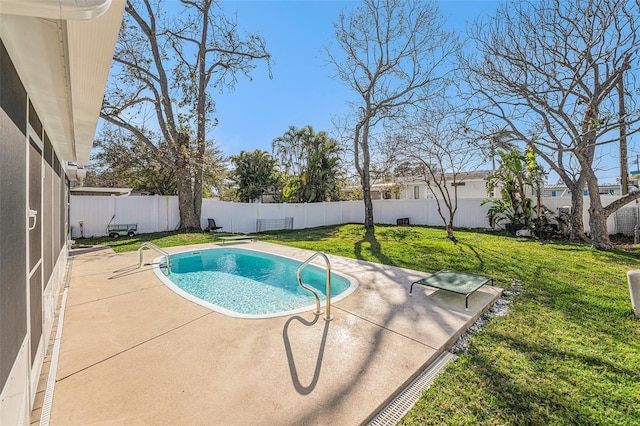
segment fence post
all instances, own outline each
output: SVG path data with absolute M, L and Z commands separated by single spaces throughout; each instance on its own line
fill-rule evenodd
M 154 211 L 155 217 L 154 232 L 158 232 L 159 230 L 159 197 L 156 193 L 154 196 Z
M 112 194 L 110 195 L 111 199 L 112 213 L 112 218 L 115 218 L 117 213 L 116 206 L 116 196 Z M 117 219 L 116 220 L 117 222 Z

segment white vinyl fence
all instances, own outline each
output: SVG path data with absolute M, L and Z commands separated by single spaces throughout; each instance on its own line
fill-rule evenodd
M 70 222 L 72 238 L 107 235 L 107 225 L 137 224 L 138 233 L 148 233 L 175 230 L 179 225 L 179 218 L 177 196 L 70 196 Z M 255 233 L 257 219 L 282 219 L 292 216 L 294 229 L 351 223 L 364 223 L 364 206 L 362 201 L 349 201 L 305 204 L 261 204 L 235 203 L 204 199 L 202 207 L 201 228 L 206 228 L 208 218 L 213 218 L 218 226 L 222 226 L 222 231 L 236 233 Z M 422 200 L 374 200 L 374 222 L 382 224 L 395 224 L 398 218 L 409 218 L 411 224 L 435 226 L 444 226 L 438 213 L 436 201 L 432 199 Z M 459 228 L 489 228 L 487 213 L 490 204 L 480 206 L 482 199 L 464 199 L 458 201 L 458 208 L 455 218 L 455 226 Z M 543 199 L 543 204 L 555 212 L 560 207 L 570 206 L 569 198 L 548 197 Z M 621 222 L 614 213 L 608 220 L 609 233 L 624 232 L 616 230 L 616 224 Z M 584 219 L 585 227 L 588 231 L 588 215 L 589 199 L 585 196 Z M 602 196 L 604 206 L 619 197 Z M 636 206 L 625 207 L 627 214 L 623 217 L 629 217 L 628 211 Z

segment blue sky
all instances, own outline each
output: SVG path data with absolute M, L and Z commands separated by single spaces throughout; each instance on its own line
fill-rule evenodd
M 241 75 L 235 89 L 222 94 L 212 93 L 216 103 L 217 126 L 209 135 L 227 157 L 244 151 L 260 149 L 270 152 L 272 140 L 286 132 L 289 126 L 302 127 L 310 124 L 316 132 L 325 131 L 336 138 L 334 120 L 348 112 L 347 102 L 354 96 L 353 91 L 340 80 L 332 78 L 335 69 L 329 64 L 323 48 L 334 41 L 333 22 L 337 21 L 341 11 L 359 5 L 358 1 L 312 0 L 223 0 L 222 5 L 227 15 L 236 14 L 240 33 L 257 33 L 265 39 L 267 48 L 273 59 L 272 66 L 273 79 L 269 79 L 266 65 L 262 63 L 251 73 L 252 82 Z M 466 24 L 484 16 L 493 15 L 500 1 L 486 0 L 439 0 L 440 11 L 447 20 L 448 29 L 456 30 L 465 39 Z M 618 144 L 601 147 L 597 174 L 602 182 L 614 183 L 619 175 Z M 629 140 L 630 170 L 639 170 L 635 160 L 640 158 L 640 146 L 637 135 Z M 548 181 L 553 184 L 559 179 L 556 175 L 549 175 Z
M 216 95 L 218 125 L 211 135 L 226 156 L 234 155 L 243 150 L 261 149 L 270 152 L 272 139 L 282 135 L 291 125 L 299 128 L 311 124 L 316 131 L 325 131 L 335 136 L 333 120 L 336 116 L 344 115 L 348 110 L 346 103 L 353 95 L 352 91 L 340 81 L 332 78 L 333 68 L 327 64 L 323 48 L 334 39 L 333 24 L 343 9 L 357 6 L 357 1 L 308 0 L 236 0 L 222 2 L 226 14 L 237 13 L 239 28 L 243 31 L 260 34 L 266 41 L 268 50 L 273 58 L 273 79 L 269 80 L 266 66 L 259 66 L 252 74 L 253 82 L 241 77 L 234 91 Z M 439 5 L 450 29 L 456 30 L 464 38 L 466 23 L 484 15 L 492 15 L 500 2 L 485 0 L 440 0 Z M 602 182 L 615 182 L 619 172 L 618 145 L 610 145 L 603 148 L 598 175 Z M 635 162 L 638 151 L 635 136 L 629 144 L 630 171 L 637 169 Z M 554 184 L 558 176 L 549 175 L 548 180 Z
M 234 155 L 243 150 L 249 151 L 257 148 L 271 152 L 271 141 L 281 135 L 292 125 L 299 128 L 311 124 L 315 131 L 326 131 L 330 134 L 335 134 L 331 118 L 345 114 L 348 110 L 346 103 L 353 95 L 351 90 L 340 81 L 332 78 L 333 68 L 328 64 L 322 48 L 333 40 L 334 35 L 332 23 L 336 21 L 341 10 L 359 4 L 354 1 L 335 1 L 301 0 L 273 1 L 227 1 L 222 3 L 227 14 L 237 13 L 239 29 L 260 34 L 266 41 L 268 50 L 273 56 L 273 80 L 269 79 L 266 67 L 261 66 L 252 73 L 253 81 L 241 78 L 234 91 L 216 96 L 217 114 L 220 123 L 211 135 L 226 155 Z M 484 13 L 492 13 L 498 3 L 494 1 L 464 1 L 446 0 L 440 2 L 441 12 L 448 20 L 449 25 L 460 32 L 464 32 L 465 22 L 474 19 Z

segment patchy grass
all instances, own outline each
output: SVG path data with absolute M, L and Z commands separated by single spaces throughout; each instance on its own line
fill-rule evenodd
M 259 234 L 261 240 L 429 272 L 447 268 L 491 276 L 505 289 L 516 279 L 524 290 L 515 300 L 507 316 L 495 318 L 470 341 L 469 353 L 450 365 L 403 420 L 401 424 L 582 424 L 586 425 L 613 424 L 627 425 L 640 424 L 640 322 L 635 318 L 631 307 L 626 277 L 627 270 L 638 268 L 640 254 L 636 251 L 598 252 L 580 243 L 537 241 L 473 231 L 456 231 L 457 243 L 448 240 L 443 229 L 412 226 L 377 226 L 369 231 L 359 224 Z M 116 251 L 135 250 L 142 241 L 151 241 L 162 247 L 178 245 L 213 242 L 216 235 L 204 233 L 191 234 L 143 234 L 132 239 L 81 241 L 87 243 L 112 245 Z
M 115 252 L 124 252 L 138 250 L 142 242 L 151 242 L 159 247 L 167 247 L 197 244 L 214 243 L 220 241 L 219 236 L 232 235 L 227 233 L 204 232 L 196 233 L 170 232 L 162 232 L 160 233 L 139 234 L 132 237 L 124 236 L 117 238 L 106 237 L 92 238 L 76 239 L 76 246 L 89 245 L 103 245 L 112 247 Z

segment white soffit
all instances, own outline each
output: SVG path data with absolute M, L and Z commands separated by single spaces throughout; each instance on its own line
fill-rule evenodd
M 84 165 L 88 164 L 97 124 L 103 100 L 105 88 L 107 82 L 125 5 L 125 0 L 113 0 L 111 8 L 102 16 L 93 20 L 77 21 L 67 21 L 67 29 L 69 48 L 69 63 L 71 71 L 71 89 L 73 104 L 73 115 L 76 143 L 76 160 L 78 164 Z
M 40 0 L 33 3 L 40 5 L 61 4 L 69 10 L 60 12 L 60 16 L 94 18 L 80 21 L 52 19 L 49 9 L 39 7 L 31 8 L 32 1 L 0 0 L 0 35 L 29 94 L 32 102 L 60 159 L 84 165 L 88 164 L 102 101 L 126 0 Z M 44 13 L 46 17 L 23 16 L 29 13 Z M 23 15 L 8 14 L 9 10 Z M 72 8 L 78 4 L 78 11 Z

